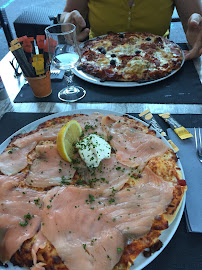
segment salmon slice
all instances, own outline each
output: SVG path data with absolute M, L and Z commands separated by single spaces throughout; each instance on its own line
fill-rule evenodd
M 107 136 L 111 138 L 110 142 L 111 146 L 115 149 L 117 158 L 119 162 L 127 166 L 132 167 L 136 167 L 140 166 L 142 169 L 150 159 L 154 157 L 163 155 L 169 148 L 162 140 L 152 135 L 147 134 L 136 127 L 134 127 L 134 123 L 130 122 L 124 122 L 122 118 L 117 116 L 108 115 L 102 119 L 102 123 L 103 129 L 107 134 Z
M 90 115 L 79 115 L 72 118 L 77 121 L 81 126 L 85 137 L 91 134 L 95 133 L 103 137 L 104 139 L 105 133 L 102 128 L 101 122 L 104 115 L 99 113 L 94 113 Z
M 125 245 L 149 232 L 155 217 L 161 215 L 166 209 L 173 197 L 173 188 L 169 183 L 164 181 L 146 166 L 141 177 L 135 186 L 125 189 L 119 191 L 111 190 L 111 194 L 107 196 L 100 194 L 96 189 L 84 188 L 70 186 L 61 188 L 57 187 L 48 192 L 44 200 L 44 210 L 42 232 L 55 247 L 58 253 L 68 268 L 77 270 L 84 269 L 112 269 L 119 260 Z
M 118 262 L 126 244 L 140 237 L 149 231 L 156 216 L 161 215 L 166 209 L 173 197 L 173 187 L 168 182 L 164 181 L 158 176 L 147 166 L 146 166 L 135 186 L 117 191 L 112 188 L 110 194 L 100 194 L 99 190 L 88 188 L 83 188 L 74 186 L 62 187 L 54 187 L 48 192 L 39 192 L 34 190 L 17 188 L 18 183 L 23 179 L 24 175 L 12 176 L 0 176 L 0 230 L 1 234 L 0 247 L 0 258 L 3 262 L 9 260 L 14 253 L 18 250 L 23 242 L 36 234 L 41 227 L 42 237 L 33 249 L 33 259 L 35 264 L 36 258 L 35 253 L 38 248 L 43 245 L 46 238 L 53 244 L 62 260 L 69 269 L 87 269 L 91 270 L 108 269 L 112 269 Z M 29 214 L 31 218 L 24 218 Z M 44 224 L 40 227 L 41 222 Z
M 72 164 L 63 160 L 58 153 L 56 144 L 52 144 L 38 145 L 36 147 L 37 158 L 33 162 L 28 175 L 26 178 L 26 184 L 35 187 L 41 187 L 45 188 L 46 187 L 55 186 L 63 184 L 69 184 L 73 177 L 76 170 L 73 168 Z
M 31 133 L 25 137 L 18 138 L 13 142 L 17 147 L 21 148 L 25 147 L 33 142 L 35 142 L 37 143 L 44 140 L 52 140 L 52 141 L 56 140 L 57 136 L 58 133 L 61 128 L 64 124 L 59 124 L 55 126 L 48 129 L 40 129 L 37 131 L 33 133 Z
M 112 188 L 117 191 L 121 189 L 128 180 L 131 174 L 131 168 L 125 166 L 118 161 L 115 154 L 112 154 L 110 158 L 111 159 L 104 159 L 97 168 L 88 168 L 79 158 L 79 162 L 76 166 L 77 170 L 80 175 L 82 180 L 86 181 L 92 188 L 96 188 L 97 192 L 103 193 L 106 195 L 111 193 Z
M 19 147 L 20 148 L 26 147 L 28 145 L 33 142 L 37 142 L 49 140 L 53 141 L 57 139 L 57 134 L 64 124 L 65 123 L 58 123 L 53 127 L 41 129 L 33 133 L 32 132 L 25 137 L 18 138 L 13 142 L 15 146 Z M 102 120 L 103 115 L 98 113 L 94 113 L 89 116 L 87 115 L 81 115 L 71 118 L 79 122 L 85 134 L 94 133 L 95 131 L 99 134 L 103 134 L 101 123 L 101 118 Z
M 0 170 L 3 174 L 8 175 L 13 175 L 19 172 L 27 166 L 28 162 L 27 157 L 28 153 L 34 149 L 37 143 L 33 142 L 32 143 L 28 145 L 23 148 L 14 147 L 4 152 L 0 155 Z
M 92 207 L 93 198 L 97 196 L 95 190 L 80 188 L 73 186 L 69 186 L 66 188 L 55 188 L 49 191 L 44 201 L 45 207 L 44 206 L 45 212 L 43 220 L 42 232 L 54 246 L 67 267 L 72 270 L 81 270 L 85 269 L 92 270 L 101 270 L 99 269 L 111 270 L 116 263 L 120 260 L 121 252 L 117 252 L 117 249 L 123 250 L 124 244 L 123 236 L 120 231 L 114 228 L 114 224 L 101 215 L 101 212 L 94 209 Z
M 142 178 L 140 178 L 137 182 L 135 186 L 122 190 L 116 193 L 112 194 L 115 201 L 111 202 L 106 208 L 107 202 L 106 198 L 100 200 L 99 208 L 105 216 L 106 214 L 110 219 L 114 220 L 114 226 L 118 229 L 123 233 L 130 236 L 130 239 L 135 239 L 140 237 L 145 234 L 149 231 L 151 227 L 155 217 L 164 213 L 167 207 L 171 201 L 173 197 L 173 187 L 167 182 L 163 180 L 158 176 L 147 166 L 146 166 L 142 174 Z M 104 206 L 101 208 L 102 204 Z
M 0 261 L 4 262 L 9 261 L 14 253 L 19 249 L 23 242 L 32 237 L 36 234 L 40 227 L 43 202 L 43 197 L 45 194 L 45 192 L 40 192 L 33 190 L 16 188 L 17 184 L 23 179 L 23 175 L 11 176 L 5 176 L 1 175 L 0 178 L 0 236 Z

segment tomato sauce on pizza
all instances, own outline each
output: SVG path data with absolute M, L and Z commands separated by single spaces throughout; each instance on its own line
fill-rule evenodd
M 138 83 L 152 81 L 165 77 L 174 71 L 179 69 L 183 63 L 184 57 L 181 48 L 173 42 L 163 37 L 148 33 L 115 33 L 111 32 L 106 35 L 98 37 L 94 39 L 85 42 L 82 51 L 81 63 L 78 68 L 89 74 L 99 78 L 103 81 L 125 81 L 123 82 L 133 81 Z

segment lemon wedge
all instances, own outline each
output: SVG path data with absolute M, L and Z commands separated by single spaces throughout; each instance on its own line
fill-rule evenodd
M 79 123 L 75 120 L 71 120 L 61 128 L 57 136 L 57 141 L 56 141 L 59 154 L 63 159 L 69 162 L 72 162 L 72 158 L 74 153 L 75 148 L 75 144 L 78 142 L 80 137 L 82 133 L 82 129 Z

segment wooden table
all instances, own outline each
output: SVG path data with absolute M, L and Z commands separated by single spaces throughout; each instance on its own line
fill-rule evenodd
M 178 114 L 202 114 L 202 105 L 196 104 L 192 105 L 188 104 L 160 104 L 144 103 L 140 104 L 134 103 L 78 103 L 80 102 L 72 103 L 51 103 L 47 102 L 39 103 L 14 103 L 13 101 L 20 90 L 24 83 L 23 75 L 17 78 L 14 78 L 14 71 L 9 62 L 13 59 L 13 55 L 10 51 L 2 60 L 0 63 L 0 74 L 3 80 L 8 95 L 8 99 L 0 100 L 0 119 L 5 112 L 49 112 L 54 113 L 64 111 L 70 111 L 79 109 L 101 109 L 120 112 L 125 113 L 138 113 L 148 109 L 153 113 L 159 113 L 168 112 Z M 202 83 L 202 57 L 199 58 L 194 60 L 194 63 Z

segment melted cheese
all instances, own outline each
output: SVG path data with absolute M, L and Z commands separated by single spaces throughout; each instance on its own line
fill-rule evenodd
M 144 79 L 145 75 L 143 73 L 148 71 L 148 73 L 153 72 L 158 72 L 159 69 L 163 70 L 167 70 L 170 62 L 169 59 L 178 60 L 178 55 L 171 51 L 172 49 L 170 44 L 165 42 L 162 38 L 163 45 L 163 49 L 158 48 L 158 44 L 154 45 L 155 38 L 156 36 L 151 35 L 150 38 L 152 40 L 148 40 L 144 37 L 130 36 L 127 43 L 118 45 L 109 49 L 108 48 L 112 45 L 110 39 L 109 41 L 105 40 L 104 41 L 100 40 L 89 49 L 95 52 L 98 57 L 96 60 L 89 61 L 87 60 L 88 64 L 99 69 L 100 70 L 104 69 L 112 68 L 115 74 L 120 74 L 126 81 L 128 77 L 130 79 L 134 73 L 136 80 L 140 79 Z M 125 68 L 125 63 L 122 61 L 121 56 L 134 56 L 132 60 L 128 60 L 127 66 Z M 104 54 L 98 49 L 101 47 L 105 48 L 106 54 Z M 111 60 L 115 60 L 115 65 L 111 65 Z M 86 62 L 85 57 L 82 58 L 82 62 Z M 134 57 L 136 51 L 138 51 L 138 55 Z M 116 57 L 111 57 L 112 53 L 116 55 Z M 162 67 L 164 64 L 168 64 L 168 66 Z M 146 49 L 140 49 L 146 47 Z M 151 59 L 148 57 L 151 56 Z M 123 63 L 123 67 L 121 66 Z
M 128 62 L 126 67 L 124 68 L 123 72 L 129 73 L 133 73 L 132 74 L 136 72 L 142 72 L 146 69 L 149 69 L 152 64 L 145 60 L 139 59 L 140 58 L 136 59 L 134 58 Z

